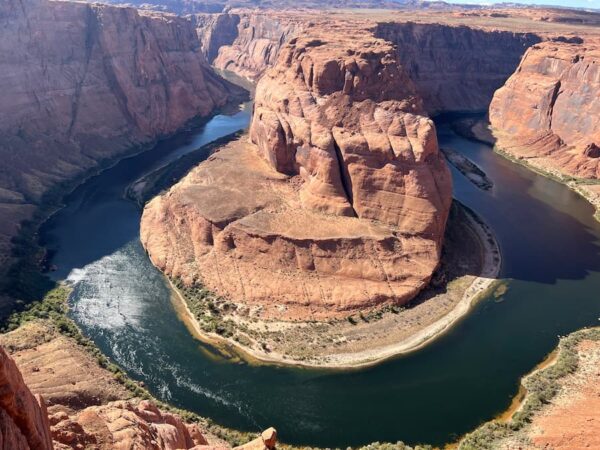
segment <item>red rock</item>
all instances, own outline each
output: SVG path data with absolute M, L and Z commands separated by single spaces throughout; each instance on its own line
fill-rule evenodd
M 0 346 L 0 445 L 3 450 L 49 450 L 53 449 L 47 412 L 43 398 L 39 396 L 34 396 L 26 385 L 19 370 L 11 357 Z
M 437 146 L 434 124 L 424 115 L 421 99 L 397 60 L 391 44 L 371 37 L 351 40 L 346 37 L 360 32 L 355 28 L 319 33 L 291 41 L 280 53 L 277 64 L 263 75 L 256 89 L 255 108 L 249 136 L 254 145 L 243 141 L 230 144 L 196 169 L 164 195 L 154 199 L 145 207 L 140 236 L 154 264 L 166 273 L 189 284 L 199 282 L 243 308 L 252 307 L 265 317 L 294 318 L 320 318 L 337 316 L 387 303 L 405 303 L 425 286 L 439 262 L 441 243 L 451 199 L 451 177 Z
M 600 178 L 600 162 L 596 142 L 600 142 L 600 87 L 600 41 L 587 40 L 580 45 L 567 42 L 546 42 L 531 47 L 524 56 L 519 68 L 502 89 L 497 91 L 490 107 L 490 119 L 499 148 L 515 156 L 531 159 L 548 170 L 583 178 Z
M 0 109 L 0 157 L 2 164 L 0 175 L 0 209 L 3 219 L 0 225 L 0 253 L 4 255 L 10 236 L 16 233 L 19 221 L 30 217 L 36 205 L 47 191 L 58 183 L 77 177 L 106 159 L 116 157 L 178 130 L 194 117 L 207 115 L 227 101 L 232 86 L 214 74 L 202 56 L 195 29 L 191 21 L 171 15 L 138 11 L 131 8 L 66 1 L 28 0 L 3 0 L 0 4 L 0 89 L 3 93 Z

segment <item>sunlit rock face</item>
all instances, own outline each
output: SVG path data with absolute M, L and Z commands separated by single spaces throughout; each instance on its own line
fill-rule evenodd
M 490 119 L 499 148 L 517 157 L 535 160 L 549 170 L 576 177 L 596 179 L 600 177 L 600 62 L 600 42 L 596 40 L 562 39 L 534 45 L 527 51 L 517 71 L 495 95 L 490 108 Z
M 53 448 L 45 403 L 42 397 L 33 395 L 25 383 L 20 372 L 12 358 L 0 346 L 0 449 L 5 450 L 28 450 L 32 449 L 49 450 Z
M 339 30 L 293 39 L 281 50 L 276 64 L 261 77 L 256 90 L 255 109 L 248 137 L 229 145 L 193 171 L 167 193 L 154 199 L 144 208 L 140 237 L 154 264 L 170 276 L 191 284 L 200 282 L 238 305 L 239 310 L 250 310 L 262 316 L 288 319 L 327 318 L 392 303 L 404 304 L 426 286 L 439 261 L 442 240 L 451 199 L 450 175 L 438 148 L 434 124 L 424 114 L 421 98 L 398 60 L 393 45 L 369 35 L 367 30 Z M 361 31 L 365 39 L 348 39 Z

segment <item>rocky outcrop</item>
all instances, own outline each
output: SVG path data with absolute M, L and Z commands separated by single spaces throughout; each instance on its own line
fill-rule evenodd
M 26 385 L 15 363 L 9 355 L 0 346 L 0 449 L 5 450 L 49 450 L 53 448 L 45 403 L 41 396 L 34 396 Z
M 84 3 L 41 0 L 8 0 L 0 3 L 0 87 L 3 97 L 0 107 L 0 157 L 2 161 L 0 172 L 0 209 L 3 219 L 0 225 L 0 252 L 5 256 L 8 238 L 16 233 L 19 221 L 29 217 L 47 192 L 61 182 L 75 178 L 104 160 L 115 157 L 177 130 L 196 116 L 205 116 L 228 100 L 231 86 L 212 71 L 202 56 L 194 27 L 189 20 L 156 13 L 142 13 L 130 8 Z
M 142 219 L 141 240 L 154 264 L 170 276 L 181 279 L 188 285 L 199 282 L 236 304 L 240 311 L 250 311 L 265 317 L 292 318 L 326 318 L 391 303 L 405 304 L 425 286 L 438 265 L 442 238 L 451 201 L 451 177 L 438 149 L 434 124 L 424 114 L 422 103 L 390 44 L 369 36 L 363 40 L 347 38 L 367 31 L 341 28 L 334 33 L 322 33 L 291 41 L 281 52 L 275 67 L 265 72 L 256 89 L 255 109 L 249 137 L 218 152 L 165 194 L 147 204 Z
M 375 35 L 397 45 L 398 58 L 417 88 L 419 94 L 424 100 L 425 107 L 430 114 L 445 111 L 487 110 L 495 91 L 500 88 L 517 67 L 522 56 L 527 48 L 541 40 L 537 34 L 478 29 L 465 26 L 454 26 L 431 23 L 380 23 L 375 28 Z
M 123 450 L 135 448 L 153 450 L 167 450 L 188 449 L 209 444 L 196 424 L 185 424 L 178 415 L 162 411 L 149 401 L 145 400 L 137 403 L 126 401 L 119 401 L 100 406 L 89 407 L 70 418 L 65 412 L 59 411 L 50 416 L 50 422 L 52 426 L 52 435 L 57 444 L 57 448 L 87 448 L 91 447 L 100 450 Z
M 281 47 L 302 29 L 303 23 L 299 18 L 278 16 L 275 12 L 264 13 L 260 12 L 231 12 L 233 13 L 194 15 L 204 54 L 209 62 L 219 69 L 231 71 L 243 77 L 251 79 L 257 79 L 265 69 L 273 65 L 277 59 Z
M 595 179 L 600 177 L 600 120 L 600 41 L 587 40 L 583 42 L 559 40 L 534 45 L 526 53 L 518 69 L 502 88 L 496 92 L 490 108 L 490 120 L 499 149 L 519 158 L 523 158 L 544 170 L 563 175 Z

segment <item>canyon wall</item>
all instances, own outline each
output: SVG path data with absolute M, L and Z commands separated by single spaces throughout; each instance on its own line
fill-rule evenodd
M 174 132 L 195 117 L 207 115 L 227 101 L 233 88 L 212 71 L 203 57 L 193 24 L 189 20 L 156 13 L 142 13 L 134 9 L 96 4 L 41 0 L 7 0 L 0 3 L 0 89 L 4 93 L 0 108 L 0 213 L 3 218 L 0 227 L 0 264 L 6 265 L 10 237 L 17 232 L 19 222 L 29 217 L 49 190 L 63 181 L 75 178 L 104 160 L 121 155 L 137 146 L 150 143 L 157 138 Z
M 257 79 L 265 69 L 273 65 L 283 44 L 300 32 L 304 24 L 301 19 L 294 19 L 293 13 L 288 17 L 272 12 L 267 13 L 259 12 L 242 12 L 217 14 L 198 14 L 194 16 L 203 50 L 208 61 L 218 69 L 231 71 L 243 77 L 251 79 Z
M 522 158 L 547 171 L 580 178 L 600 179 L 600 40 L 560 39 L 535 45 L 527 51 L 518 69 L 495 95 L 490 107 L 490 121 L 500 149 L 518 158 Z
M 399 61 L 404 67 L 424 101 L 426 110 L 431 114 L 444 111 L 483 111 L 487 109 L 495 91 L 500 88 L 517 67 L 522 56 L 528 47 L 542 40 L 536 34 L 505 31 L 484 30 L 463 26 L 452 26 L 439 24 L 393 23 L 380 23 L 375 26 L 375 35 L 394 43 L 397 47 Z
M 276 65 L 262 76 L 256 89 L 255 108 L 249 136 L 224 148 L 197 168 L 165 194 L 146 204 L 141 225 L 141 240 L 154 264 L 172 278 L 180 278 L 187 286 L 198 282 L 234 303 L 237 309 L 264 317 L 299 319 L 335 317 L 381 305 L 406 303 L 425 287 L 439 262 L 443 234 L 451 200 L 451 178 L 438 148 L 435 127 L 425 115 L 422 102 L 389 43 L 369 35 L 367 30 L 341 24 L 331 33 L 321 30 L 310 36 L 291 40 L 281 51 Z

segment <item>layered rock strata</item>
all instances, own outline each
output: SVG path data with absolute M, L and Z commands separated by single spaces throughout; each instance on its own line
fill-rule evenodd
M 53 448 L 45 403 L 41 396 L 34 396 L 25 384 L 21 374 L 12 358 L 0 346 L 0 449 L 5 450 L 27 450 L 31 449 L 42 450 L 49 450 Z
M 43 0 L 8 0 L 0 3 L 0 87 L 3 97 L 0 107 L 0 213 L 3 219 L 0 225 L 0 253 L 6 257 L 9 238 L 17 232 L 19 221 L 28 218 L 48 191 L 61 182 L 75 178 L 104 160 L 123 154 L 136 146 L 149 143 L 161 136 L 175 132 L 196 116 L 205 116 L 227 101 L 233 88 L 214 73 L 203 58 L 193 24 L 188 20 L 169 15 L 139 12 L 135 9 L 105 5 Z
M 348 40 L 351 30 L 341 29 L 334 33 L 294 39 L 283 49 L 274 68 L 267 71 L 257 85 L 254 114 L 249 136 L 216 153 L 165 194 L 154 199 L 144 209 L 140 237 L 154 264 L 172 278 L 180 278 L 188 285 L 200 283 L 237 304 L 241 311 L 250 311 L 264 317 L 293 318 L 324 318 L 391 303 L 405 304 L 425 286 L 438 265 L 442 238 L 451 201 L 451 178 L 438 149 L 434 124 L 425 116 L 421 100 L 389 43 L 376 38 Z
M 290 39 L 299 33 L 306 23 L 292 14 L 288 18 L 277 15 L 273 12 L 265 13 L 240 11 L 220 14 L 198 14 L 194 16 L 197 26 L 198 34 L 202 44 L 203 51 L 208 61 L 218 69 L 231 71 L 243 77 L 256 80 L 266 69 L 274 64 L 283 45 Z
M 562 39 L 534 45 L 527 51 L 517 71 L 495 95 L 490 107 L 490 120 L 499 148 L 513 156 L 524 159 L 547 171 L 574 177 L 596 179 L 600 177 L 600 91 L 600 40 Z
M 416 86 L 428 112 L 432 114 L 443 111 L 458 111 L 487 110 L 495 91 L 500 88 L 517 67 L 526 49 L 542 39 L 534 33 L 519 33 L 510 31 L 486 30 L 463 26 L 453 26 L 431 23 L 389 23 L 376 24 L 375 35 L 397 45 L 399 60 Z
M 209 432 L 203 422 L 194 423 L 186 422 L 178 415 L 159 408 L 151 401 L 136 398 L 117 380 L 112 372 L 99 366 L 95 356 L 71 338 L 61 335 L 49 321 L 36 320 L 28 323 L 9 333 L 0 335 L 0 450 L 94 449 L 99 450 L 142 449 L 146 450 L 217 449 L 228 449 L 232 447 Z M 274 448 L 277 440 L 276 431 L 272 427 L 240 448 L 244 450 L 265 450 Z

